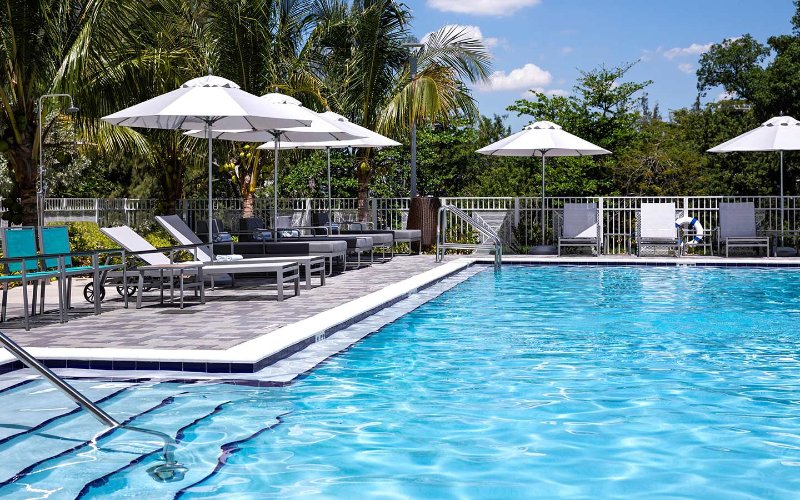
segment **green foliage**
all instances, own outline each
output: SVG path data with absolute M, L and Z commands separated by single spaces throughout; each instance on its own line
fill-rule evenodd
M 107 249 L 118 248 L 118 245 L 111 240 L 101 232 L 98 225 L 93 222 L 71 222 L 67 224 L 70 243 L 70 247 L 73 252 L 86 252 Z M 91 257 L 87 256 L 75 258 L 76 263 L 87 265 L 91 265 Z

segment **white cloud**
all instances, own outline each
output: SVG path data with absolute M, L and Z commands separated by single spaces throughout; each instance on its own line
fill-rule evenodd
M 667 50 L 663 54 L 666 58 L 671 60 L 677 57 L 682 57 L 701 54 L 707 52 L 711 47 L 712 43 L 704 44 L 693 43 L 688 47 L 684 47 L 682 48 L 678 47 Z
M 461 30 L 462 33 L 460 38 L 464 39 L 469 38 L 477 39 L 482 41 L 486 48 L 490 49 L 499 45 L 503 41 L 499 38 L 493 37 L 484 37 L 480 28 L 480 27 L 473 25 L 465 25 L 451 24 L 443 27 L 442 29 L 449 28 L 453 28 Z M 432 32 L 430 32 L 421 38 L 421 43 L 426 43 Z
M 566 47 L 562 47 L 561 50 L 560 50 L 562 54 L 568 54 L 573 52 L 575 48 L 567 46 Z
M 521 8 L 533 6 L 539 4 L 541 0 L 427 0 L 427 5 L 432 8 L 440 11 L 479 15 L 507 16 L 512 14 Z
M 688 63 L 682 63 L 678 65 L 678 69 L 682 72 L 686 73 L 687 74 L 692 74 L 694 70 L 694 66 L 692 64 Z
M 478 88 L 484 91 L 504 91 L 537 88 L 542 88 L 547 85 L 552 81 L 552 77 L 551 73 L 532 63 L 528 63 L 522 67 L 514 69 L 508 73 L 504 71 L 495 71 L 490 75 L 488 83 L 480 84 Z

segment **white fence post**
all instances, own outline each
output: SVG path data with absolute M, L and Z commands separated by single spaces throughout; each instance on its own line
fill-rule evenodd
M 95 204 L 94 202 L 95 208 L 95 215 L 94 220 L 95 218 L 95 223 L 99 225 L 100 223 L 100 209 L 99 204 L 100 200 L 97 198 L 95 198 Z
M 519 225 L 520 219 L 520 200 L 517 196 L 514 199 L 514 219 L 513 223 L 515 228 Z
M 606 246 L 604 240 L 604 226 L 605 222 L 604 205 L 604 197 L 598 197 L 598 253 L 600 253 L 600 248 L 603 248 L 603 253 L 606 253 Z

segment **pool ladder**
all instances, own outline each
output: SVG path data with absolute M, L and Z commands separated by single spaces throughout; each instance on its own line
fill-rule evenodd
M 497 232 L 493 229 L 484 221 L 478 217 L 469 215 L 468 213 L 452 204 L 441 206 L 438 211 L 438 222 L 436 256 L 436 261 L 441 262 L 447 249 L 471 250 L 475 251 L 483 249 L 492 250 L 494 255 L 494 265 L 496 270 L 501 269 L 502 259 L 502 242 Z M 491 242 L 491 246 L 484 243 L 469 243 L 447 242 L 447 214 L 451 214 L 477 231 L 487 240 Z
M 175 440 L 163 432 L 131 426 L 119 422 L 91 401 L 2 332 L 0 332 L 0 342 L 11 354 L 25 365 L 37 372 L 49 381 L 65 395 L 90 413 L 103 424 L 113 429 L 121 428 L 158 437 L 163 442 L 162 451 L 163 462 L 150 467 L 147 471 L 152 478 L 160 482 L 170 482 L 182 480 L 188 469 L 174 459 Z

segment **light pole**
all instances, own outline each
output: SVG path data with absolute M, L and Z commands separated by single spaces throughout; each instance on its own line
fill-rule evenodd
M 37 110 L 38 114 L 38 139 L 39 143 L 38 156 L 38 174 L 36 183 L 37 195 L 37 225 L 40 227 L 44 225 L 44 198 L 47 186 L 44 178 L 46 170 L 43 161 L 43 151 L 44 147 L 43 138 L 42 109 L 42 101 L 46 98 L 54 98 L 65 97 L 69 98 L 69 106 L 64 110 L 69 114 L 75 114 L 80 110 L 74 104 L 73 97 L 69 94 L 46 94 L 39 97 Z
M 410 188 L 410 196 L 413 200 L 417 195 L 417 172 L 416 149 L 416 117 L 412 112 L 411 137 L 411 165 Z M 417 68 L 419 49 L 423 48 L 425 44 L 417 43 L 404 43 L 402 47 L 411 49 L 410 54 L 410 77 L 413 83 L 417 75 Z M 416 98 L 416 92 L 414 92 L 414 98 Z

